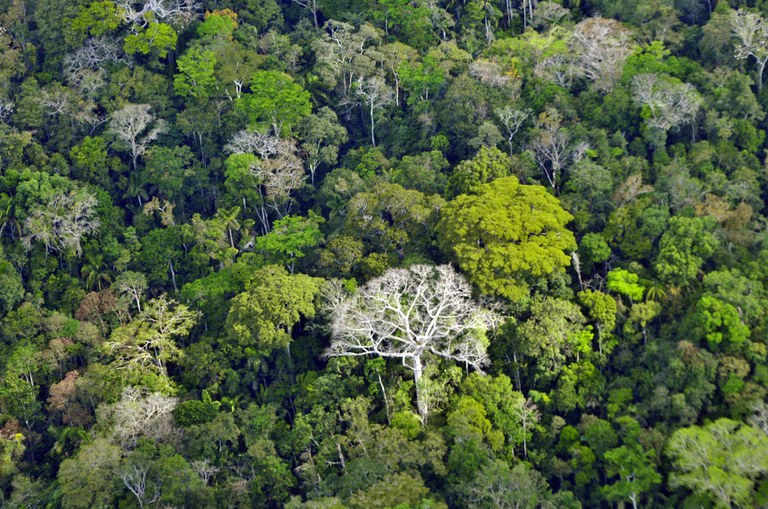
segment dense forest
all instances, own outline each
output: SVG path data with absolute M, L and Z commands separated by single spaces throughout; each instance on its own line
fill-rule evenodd
M 12 508 L 325 508 L 340 509 L 768 507 L 768 174 L 766 170 L 768 2 L 758 0 L 0 0 L 0 506 Z

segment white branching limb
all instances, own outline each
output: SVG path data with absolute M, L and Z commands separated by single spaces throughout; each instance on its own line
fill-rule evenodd
M 81 75 L 85 69 L 98 70 L 104 70 L 106 64 L 111 63 L 124 61 L 124 54 L 121 45 L 117 39 L 105 36 L 89 38 L 83 45 L 64 57 L 64 70 L 69 82 L 77 82 L 81 80 Z
M 165 123 L 161 120 L 155 121 L 156 117 L 150 112 L 151 104 L 128 104 L 121 109 L 113 113 L 108 128 L 118 141 L 128 148 L 132 156 L 133 168 L 136 169 L 138 158 L 145 153 L 150 143 L 165 131 Z
M 594 82 L 597 89 L 603 92 L 610 92 L 621 75 L 622 70 L 627 57 L 632 53 L 630 32 L 620 22 L 610 19 L 591 17 L 583 21 L 576 26 L 573 35 L 574 40 L 580 52 L 579 63 L 581 70 L 588 79 Z
M 380 76 L 372 76 L 372 77 L 360 78 L 356 81 L 355 94 L 361 101 L 368 112 L 371 124 L 371 139 L 373 147 L 376 147 L 375 128 L 375 111 L 393 103 L 395 99 L 395 92 Z
M 735 48 L 735 55 L 737 59 L 747 59 L 751 57 L 755 59 L 757 64 L 757 76 L 758 92 L 762 87 L 764 70 L 768 61 L 768 21 L 758 14 L 740 9 L 732 14 L 731 23 L 732 33 L 737 41 Z
M 652 116 L 647 120 L 648 125 L 663 132 L 693 122 L 703 103 L 703 99 L 693 85 L 654 74 L 645 73 L 636 75 L 633 79 L 632 86 L 633 100 L 648 108 Z
M 415 265 L 407 269 L 390 269 L 383 275 L 368 282 L 353 296 L 340 302 L 332 313 L 331 329 L 333 338 L 331 346 L 326 352 L 326 356 L 356 356 L 373 355 L 398 359 L 414 372 L 419 410 L 422 420 L 427 420 L 426 408 L 419 396 L 420 377 L 423 373 L 422 356 L 428 352 L 440 357 L 453 360 L 479 370 L 488 363 L 485 334 L 488 324 L 485 313 L 472 299 L 470 286 L 464 277 L 448 265 L 433 267 L 425 265 Z
M 150 0 L 143 2 L 140 9 L 136 8 L 137 3 L 130 0 L 119 0 L 115 3 L 121 10 L 125 22 L 136 27 L 146 27 L 150 21 L 160 21 L 185 26 L 195 19 L 201 11 L 201 7 L 196 0 Z
M 172 412 L 178 402 L 178 398 L 166 396 L 158 393 L 147 393 L 143 390 L 129 386 L 124 390 L 120 401 L 100 410 L 100 418 L 110 419 L 114 422 L 113 437 L 123 448 L 128 449 L 134 447 L 139 437 L 144 436 L 160 441 L 168 440 L 176 431 L 173 425 Z
M 62 192 L 55 195 L 46 206 L 35 209 L 24 221 L 24 233 L 22 240 L 29 249 L 33 242 L 39 242 L 43 244 L 47 251 L 68 252 L 79 256 L 82 251 L 81 242 L 84 236 L 98 231 L 100 224 L 96 213 L 97 199 L 85 191 L 66 193 Z

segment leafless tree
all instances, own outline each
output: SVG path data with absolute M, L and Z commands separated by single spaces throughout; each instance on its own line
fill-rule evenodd
M 121 9 L 124 21 L 136 27 L 145 27 L 149 24 L 150 20 L 156 20 L 174 23 L 184 26 L 188 24 L 197 17 L 201 9 L 196 0 L 148 0 L 142 3 L 141 9 L 136 10 L 136 2 L 129 0 L 118 0 L 116 3 Z
M 160 498 L 162 492 L 159 480 L 155 483 L 151 498 L 147 498 L 147 475 L 150 466 L 147 462 L 141 464 L 133 462 L 130 465 L 125 467 L 122 472 L 121 477 L 126 487 L 137 499 L 140 509 L 155 502 Z
M 132 159 L 133 170 L 137 169 L 138 158 L 145 153 L 150 143 L 158 138 L 165 128 L 164 120 L 159 120 L 150 112 L 151 104 L 128 104 L 121 109 L 113 113 L 109 125 L 109 130 L 115 137 L 117 141 L 129 149 Z
M 31 247 L 32 242 L 41 242 L 45 247 L 47 251 L 68 252 L 79 256 L 82 251 L 81 242 L 84 236 L 98 231 L 100 225 L 95 208 L 97 204 L 96 198 L 85 191 L 73 192 L 61 192 L 55 195 L 47 205 L 35 209 L 24 221 L 24 232 L 22 239 L 27 248 Z
M 470 64 L 469 71 L 471 76 L 488 85 L 497 88 L 502 88 L 509 85 L 513 81 L 511 76 L 498 63 L 486 59 L 478 58 Z M 519 93 L 519 89 L 515 91 Z
M 361 101 L 365 108 L 368 112 L 371 124 L 371 136 L 372 146 L 376 148 L 375 127 L 375 111 L 393 103 L 395 98 L 394 90 L 379 76 L 371 76 L 373 77 L 359 78 L 356 83 L 355 94 Z
M 505 129 L 509 146 L 510 154 L 511 156 L 513 152 L 513 147 L 512 142 L 514 138 L 519 131 L 525 121 L 530 117 L 531 113 L 530 109 L 518 109 L 508 105 L 494 111 L 497 117 Z
M 207 485 L 212 477 L 214 475 L 221 469 L 211 464 L 209 460 L 204 459 L 202 460 L 195 460 L 190 463 L 190 465 L 195 472 L 197 472 L 204 484 Z
M 537 163 L 550 186 L 553 190 L 557 190 L 560 182 L 560 174 L 570 159 L 572 152 L 570 134 L 560 126 L 560 116 L 556 111 L 548 109 L 539 116 L 536 128 L 532 130 L 532 137 L 529 146 Z
M 578 62 L 582 72 L 590 80 L 594 82 L 597 89 L 603 92 L 610 92 L 621 75 L 624 64 L 631 51 L 631 32 L 618 21 L 603 18 L 593 17 L 580 22 L 574 29 L 573 37 L 580 52 Z
M 407 269 L 390 269 L 383 275 L 370 281 L 360 288 L 356 294 L 337 303 L 331 313 L 331 329 L 333 340 L 325 356 L 354 356 L 377 355 L 382 357 L 400 359 L 404 366 L 412 370 L 416 387 L 417 405 L 422 422 L 427 422 L 428 408 L 424 398 L 422 377 L 424 373 L 423 356 L 428 353 L 465 364 L 479 370 L 488 360 L 483 338 L 487 323 L 484 312 L 471 298 L 471 288 L 466 279 L 449 265 L 436 266 L 414 265 Z
M 763 82 L 763 74 L 768 62 L 768 21 L 759 14 L 740 9 L 734 12 L 731 19 L 732 31 L 734 36 L 737 40 L 735 55 L 737 59 L 747 60 L 750 57 L 754 58 L 758 66 L 757 73 L 758 94 L 760 92 Z
M 633 100 L 648 108 L 651 114 L 647 121 L 649 126 L 665 133 L 671 129 L 693 122 L 703 103 L 703 99 L 693 85 L 669 78 L 663 77 L 656 74 L 645 73 L 634 76 L 632 84 Z
M 124 389 L 121 400 L 107 407 L 99 409 L 100 418 L 114 421 L 113 438 L 125 449 L 133 448 L 140 436 L 146 436 L 158 441 L 165 441 L 174 435 L 175 431 L 173 424 L 172 412 L 178 402 L 177 398 L 163 395 L 159 393 L 147 393 L 143 390 L 129 386 Z
M 68 81 L 78 81 L 81 73 L 86 69 L 97 70 L 97 69 L 104 70 L 105 64 L 113 62 L 119 62 L 124 61 L 122 47 L 117 39 L 105 36 L 90 38 L 81 46 L 64 57 L 64 70 L 67 77 Z

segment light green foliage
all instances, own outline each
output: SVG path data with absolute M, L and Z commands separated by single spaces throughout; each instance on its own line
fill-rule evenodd
M 88 7 L 81 10 L 75 18 L 71 20 L 68 27 L 69 29 L 66 33 L 67 39 L 73 38 L 72 44 L 81 44 L 89 36 L 97 37 L 115 32 L 122 22 L 122 14 L 120 9 L 113 1 L 97 1 L 91 3 Z
M 570 265 L 570 257 L 567 253 L 576 248 L 575 237 L 565 226 L 573 217 L 561 208 L 557 199 L 547 193 L 543 187 L 520 185 L 515 177 L 505 177 L 479 187 L 476 195 L 461 195 L 443 209 L 438 227 L 443 250 L 452 255 L 481 292 L 499 295 L 514 301 L 523 299 L 528 294 L 528 281 L 534 277 L 547 276 Z
M 198 100 L 207 99 L 212 95 L 215 89 L 216 81 L 214 74 L 214 70 L 216 63 L 216 59 L 214 53 L 208 50 L 204 50 L 199 46 L 193 45 L 178 60 L 177 65 L 179 72 L 174 78 L 174 89 L 177 94 L 183 97 L 191 97 Z
M 610 353 L 615 343 L 610 341 L 616 322 L 617 305 L 613 297 L 601 292 L 588 289 L 578 293 L 578 297 L 580 301 L 587 309 L 589 318 L 594 321 L 596 327 L 600 352 Z
M 669 228 L 663 235 L 659 244 L 659 253 L 655 263 L 655 268 L 660 277 L 664 281 L 674 285 L 685 286 L 696 278 L 705 260 L 713 254 L 718 245 L 717 239 L 711 234 L 712 222 L 702 218 L 672 217 Z
M 227 10 L 227 12 L 219 11 L 207 14 L 204 22 L 197 27 L 197 34 L 202 40 L 207 37 L 214 38 L 218 37 L 227 38 L 231 38 L 233 33 L 238 26 L 235 14 Z
M 552 496 L 545 480 L 542 475 L 527 463 L 519 463 L 512 467 L 507 462 L 498 459 L 484 466 L 477 474 L 468 488 L 468 497 L 473 503 L 472 507 L 483 508 L 498 508 L 535 509 L 541 507 L 549 507 L 549 500 Z M 555 500 L 551 500 L 552 507 L 560 506 Z
M 319 228 L 323 221 L 322 217 L 310 211 L 309 217 L 293 216 L 286 216 L 274 222 L 272 230 L 268 234 L 256 238 L 255 247 L 268 255 L 268 261 L 287 265 L 292 273 L 296 260 L 305 256 L 305 250 L 316 246 L 322 241 L 323 236 Z
M 126 36 L 124 46 L 124 50 L 129 56 L 138 53 L 145 55 L 151 54 L 157 58 L 166 58 L 169 52 L 175 51 L 178 38 L 176 31 L 169 25 L 164 23 L 160 23 L 150 22 L 147 28 L 137 33 Z
M 258 71 L 253 77 L 250 84 L 250 93 L 242 96 L 236 103 L 237 110 L 243 112 L 247 117 L 252 127 L 264 129 L 271 128 L 275 135 L 286 134 L 291 132 L 294 126 L 311 113 L 310 94 L 287 74 L 276 71 Z
M 672 460 L 673 470 L 670 476 L 670 486 L 675 487 L 685 487 L 697 494 L 705 495 L 718 507 L 752 507 L 754 498 L 754 480 L 768 472 L 768 457 L 765 453 L 768 448 L 768 436 L 753 427 L 728 419 L 722 418 L 704 426 L 694 426 L 678 430 L 672 436 L 666 446 L 666 454 Z
M 430 97 L 437 93 L 445 81 L 445 72 L 439 64 L 439 62 L 435 56 L 429 54 L 420 62 L 412 62 L 404 61 L 399 64 L 397 71 L 401 77 L 403 89 L 406 91 L 406 102 L 409 106 L 416 107 L 420 104 L 426 104 Z
M 301 274 L 291 275 L 283 268 L 275 265 L 262 268 L 255 272 L 245 291 L 232 299 L 229 313 L 226 320 L 226 327 L 234 344 L 229 348 L 233 358 L 241 357 L 245 348 L 254 348 L 259 355 L 266 356 L 278 348 L 289 348 L 292 338 L 291 333 L 293 328 L 303 317 L 310 318 L 315 315 L 314 298 L 318 291 L 322 280 Z
M 479 190 L 481 185 L 489 183 L 498 178 L 509 176 L 511 164 L 509 156 L 496 148 L 483 146 L 473 159 L 459 163 L 453 171 L 448 181 L 447 193 L 448 197 L 455 197 L 462 194 L 474 194 Z
M 739 312 L 733 305 L 710 296 L 704 296 L 697 302 L 692 319 L 694 329 L 699 336 L 703 336 L 707 341 L 711 350 L 716 351 L 723 347 L 728 350 L 737 352 L 750 335 L 750 330 L 743 322 Z
M 643 285 L 639 283 L 639 276 L 632 272 L 622 269 L 613 269 L 608 274 L 606 280 L 606 287 L 612 291 L 628 297 L 632 301 L 640 301 L 644 295 L 645 289 Z

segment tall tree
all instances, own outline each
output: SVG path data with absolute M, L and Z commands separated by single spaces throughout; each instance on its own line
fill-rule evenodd
M 414 265 L 407 269 L 391 269 L 381 276 L 368 282 L 352 296 L 342 300 L 332 309 L 331 318 L 332 344 L 326 352 L 326 356 L 354 356 L 377 355 L 382 357 L 398 359 L 413 372 L 417 398 L 417 406 L 422 422 L 426 422 L 428 414 L 422 377 L 424 373 L 423 356 L 431 354 L 479 369 L 488 362 L 484 332 L 487 326 L 481 309 L 472 299 L 470 287 L 466 280 L 449 265 L 436 266 Z
M 461 269 L 467 272 L 471 280 L 481 291 L 502 296 L 512 300 L 522 300 L 526 295 L 532 278 L 546 276 L 569 265 L 571 259 L 568 252 L 577 248 L 573 234 L 565 226 L 573 217 L 562 209 L 557 199 L 547 193 L 544 187 L 521 185 L 515 177 L 504 177 L 479 187 L 476 195 L 461 195 L 444 207 L 438 227 L 443 250 L 455 258 Z
M 151 105 L 147 104 L 127 104 L 121 109 L 113 113 L 109 123 L 109 129 L 119 145 L 122 145 L 129 150 L 131 156 L 133 170 L 137 169 L 138 158 L 145 153 L 150 143 L 154 141 L 165 129 L 164 121 L 156 119 L 155 115 L 150 113 Z

